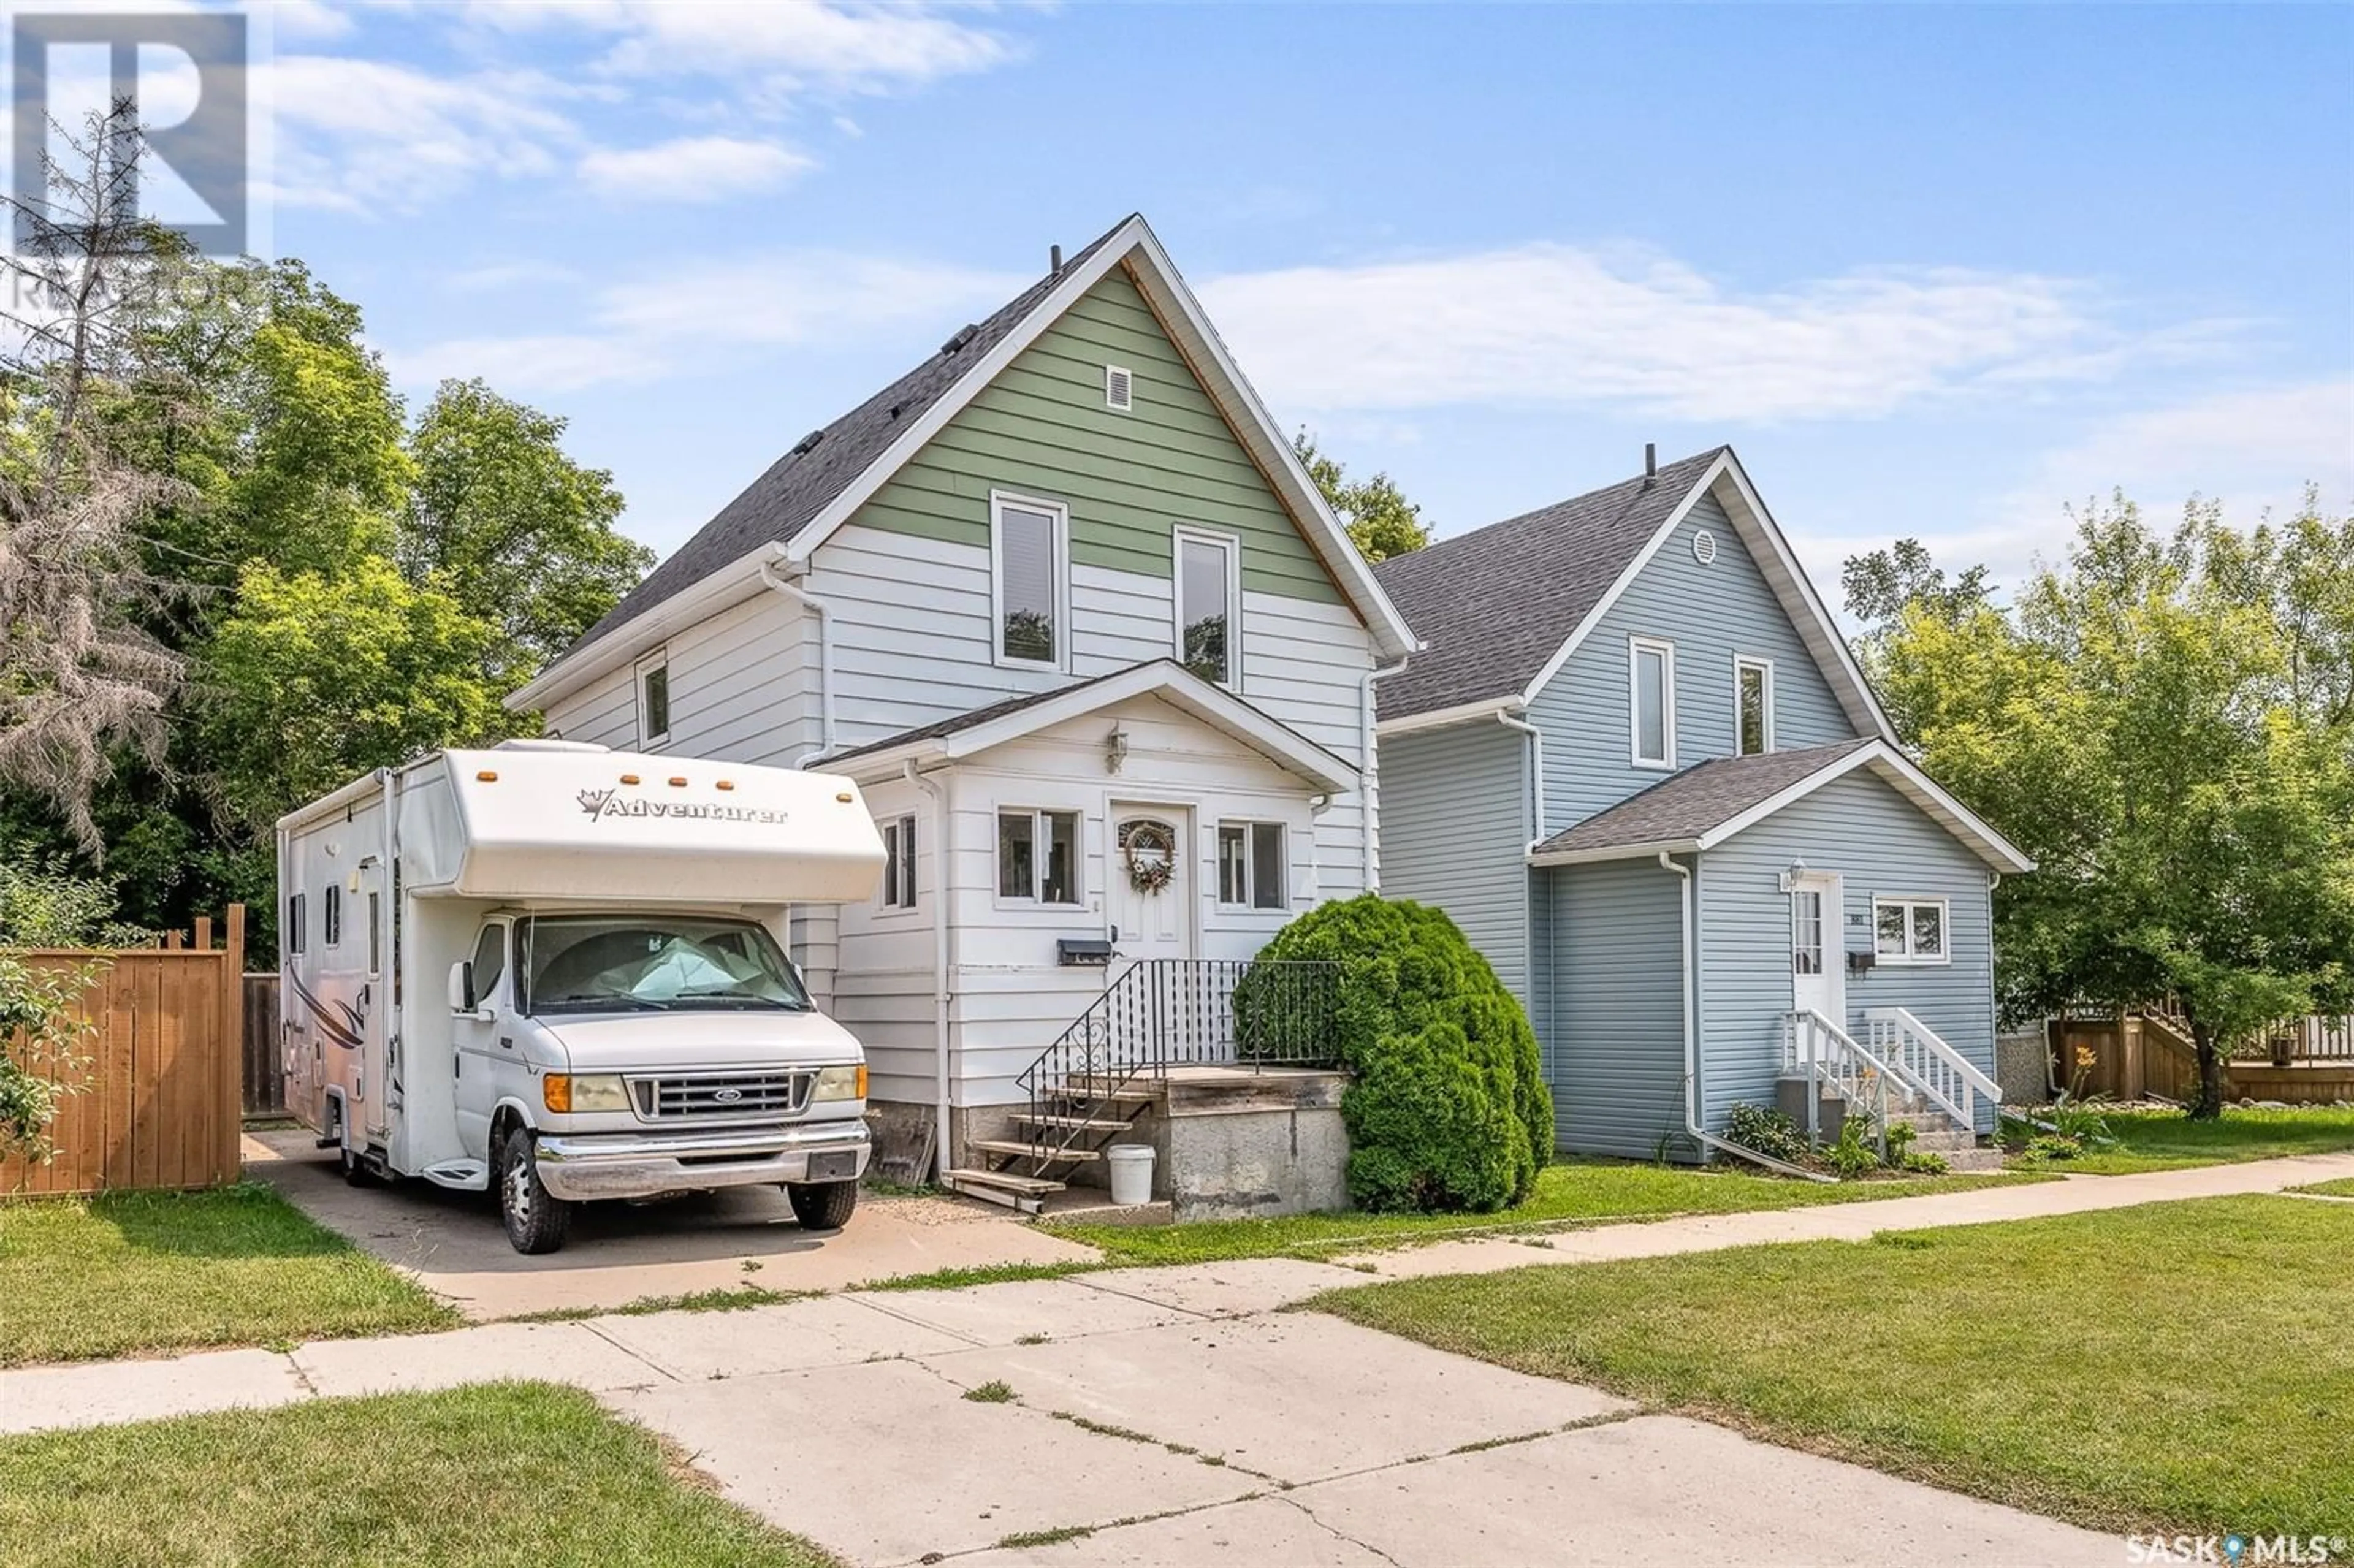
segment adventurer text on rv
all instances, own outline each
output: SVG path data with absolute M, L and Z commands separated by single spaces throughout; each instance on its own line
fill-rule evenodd
M 561 1245 L 573 1202 L 766 1182 L 782 1185 L 803 1224 L 832 1228 L 848 1221 L 868 1154 L 864 1055 L 855 1038 L 816 1011 L 782 944 L 790 906 L 871 897 L 885 854 L 856 786 L 832 775 L 610 751 L 574 743 L 512 740 L 493 750 L 440 752 L 357 780 L 279 822 L 282 1036 L 289 1104 L 341 1157 L 346 1176 L 416 1176 L 455 1189 L 494 1190 L 509 1240 L 526 1254 Z

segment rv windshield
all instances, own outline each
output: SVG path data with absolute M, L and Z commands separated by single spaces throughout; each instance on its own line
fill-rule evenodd
M 750 922 L 687 916 L 635 915 L 539 916 L 518 921 L 524 1012 L 533 1014 L 625 1011 L 810 1010 L 811 1002 L 796 974 L 765 928 Z

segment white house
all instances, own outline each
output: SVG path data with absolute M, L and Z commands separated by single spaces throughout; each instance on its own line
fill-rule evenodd
M 949 1122 L 948 1170 L 989 1163 L 986 1146 L 1039 1100 L 1035 1064 L 1139 958 L 1204 966 L 1251 956 L 1295 912 L 1376 882 L 1373 682 L 1413 649 L 1414 637 L 1238 370 L 1144 220 L 1133 216 L 849 413 L 798 442 L 512 702 L 566 738 L 748 762 L 822 765 L 859 780 L 892 853 L 883 892 L 872 905 L 802 912 L 793 950 L 814 992 L 869 1050 L 875 1097 Z M 1193 1003 L 1221 988 L 1215 970 L 1161 967 Z

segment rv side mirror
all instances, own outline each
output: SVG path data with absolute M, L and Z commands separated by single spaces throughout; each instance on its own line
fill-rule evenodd
M 448 979 L 448 1002 L 452 1013 L 470 1013 L 474 1011 L 472 968 L 471 961 L 460 961 L 451 966 Z

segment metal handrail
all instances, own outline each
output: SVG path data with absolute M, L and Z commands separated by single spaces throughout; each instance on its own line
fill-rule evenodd
M 1123 1094 L 1140 1077 L 1165 1078 L 1170 1067 L 1189 1065 L 1320 1065 L 1333 1063 L 1331 1020 L 1340 967 L 1325 960 L 1157 959 L 1134 960 L 1015 1081 L 1030 1103 L 1028 1175 L 1042 1175 L 1096 1129 L 1084 1125 L 1053 1128 L 1044 1120 L 1050 1104 L 1061 1104 L 1065 1117 L 1084 1123 L 1108 1119 Z

